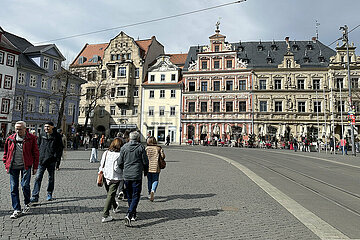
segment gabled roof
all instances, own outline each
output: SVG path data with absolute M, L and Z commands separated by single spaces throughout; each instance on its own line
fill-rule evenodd
M 65 58 L 56 46 L 55 44 L 46 44 L 48 45 L 31 46 L 30 46 L 22 53 L 27 54 L 43 54 L 50 50 L 50 49 L 54 49 L 55 51 L 62 60 L 65 60 Z M 54 55 L 53 53 L 52 55 Z
M 170 61 L 174 64 L 181 68 L 185 65 L 186 59 L 188 54 L 187 53 L 185 54 L 169 54 L 170 56 Z
M 8 32 L 4 31 L 4 36 L 15 46 L 19 49 L 20 49 L 21 52 L 25 51 L 25 49 L 31 46 L 33 46 L 33 44 L 32 44 L 24 38 L 17 36 Z
M 108 47 L 109 43 L 104 43 L 100 44 L 85 44 L 85 45 L 73 62 L 72 62 L 70 66 L 72 67 L 79 66 L 86 66 L 99 65 L 99 61 L 95 62 L 89 61 L 91 59 L 96 55 L 102 58 L 103 58 L 105 49 Z M 81 64 L 79 63 L 79 59 L 80 57 L 84 57 L 87 59 Z
M 278 65 L 281 64 L 284 59 L 284 55 L 288 52 L 288 46 L 286 41 L 276 41 L 260 42 L 251 42 L 231 43 L 231 44 L 239 59 L 248 60 L 248 69 L 263 68 L 278 68 Z M 289 41 L 290 49 L 294 56 L 294 60 L 304 68 L 327 67 L 329 63 L 330 56 L 335 56 L 336 52 L 319 41 L 314 42 L 312 41 Z M 197 60 L 197 55 L 202 53 L 202 46 L 192 46 L 189 50 L 186 62 L 184 67 L 184 71 L 187 71 L 190 63 Z M 308 45 L 312 45 L 312 50 L 308 50 Z M 324 61 L 320 61 L 319 57 L 323 57 Z M 308 62 L 304 59 L 309 58 Z M 271 62 L 267 61 L 271 58 Z M 259 50 L 260 46 L 262 50 Z
M 150 45 L 151 45 L 152 41 L 152 39 L 147 39 L 145 40 L 139 40 L 135 41 L 137 45 L 138 45 L 141 50 L 141 54 L 140 54 L 143 59 L 146 55 Z

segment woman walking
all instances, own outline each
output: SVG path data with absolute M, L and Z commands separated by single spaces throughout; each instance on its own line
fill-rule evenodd
M 154 195 L 156 191 L 158 185 L 159 179 L 160 170 L 159 163 L 159 157 L 165 159 L 165 155 L 163 149 L 159 146 L 157 144 L 155 137 L 149 137 L 147 141 L 147 144 L 146 151 L 149 161 L 149 170 L 147 175 L 148 181 L 148 192 L 150 201 L 154 201 Z
M 118 212 L 118 205 L 115 199 L 116 193 L 119 186 L 120 181 L 123 180 L 123 176 L 122 171 L 118 166 L 118 159 L 120 156 L 120 150 L 124 142 L 119 138 L 115 138 L 110 145 L 109 149 L 103 153 L 99 169 L 99 172 L 103 170 L 104 178 L 104 185 L 107 192 L 107 197 L 104 208 L 103 213 L 102 222 L 108 222 L 113 220 L 113 218 L 109 212 L 112 206 L 114 213 Z

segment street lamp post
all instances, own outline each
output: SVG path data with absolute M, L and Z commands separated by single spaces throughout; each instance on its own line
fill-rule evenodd
M 350 68 L 350 61 L 349 50 L 348 33 L 348 29 L 347 25 L 344 25 L 344 27 L 340 27 L 340 30 L 343 30 L 343 39 L 346 43 L 347 61 L 347 76 L 348 80 L 349 98 L 349 111 L 351 111 L 353 110 L 352 99 L 351 87 Z M 351 135 L 352 149 L 352 153 L 355 157 L 356 156 L 356 152 L 354 134 L 354 126 L 352 122 L 350 122 L 351 130 Z

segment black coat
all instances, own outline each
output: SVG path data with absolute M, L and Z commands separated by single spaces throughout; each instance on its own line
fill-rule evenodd
M 93 137 L 91 141 L 92 145 L 92 148 L 98 149 L 99 145 L 99 138 L 97 138 Z
M 47 133 L 42 133 L 38 138 L 38 143 L 40 155 L 39 158 L 39 164 L 41 165 L 45 165 L 51 163 L 60 161 L 62 154 L 64 146 L 63 147 L 62 139 L 61 135 L 55 130 L 53 130 L 53 134 L 47 135 Z

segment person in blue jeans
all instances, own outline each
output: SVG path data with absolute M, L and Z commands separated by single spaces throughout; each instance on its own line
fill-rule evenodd
M 154 195 L 156 192 L 158 186 L 160 173 L 159 158 L 165 159 L 165 155 L 163 149 L 159 146 L 157 144 L 156 138 L 154 137 L 149 137 L 147 141 L 147 145 L 146 150 L 145 148 L 148 157 L 149 163 L 149 170 L 147 175 L 148 183 L 148 197 L 150 201 L 154 201 Z
M 56 163 L 60 162 L 63 150 L 63 146 L 62 139 L 61 135 L 55 130 L 53 122 L 47 122 L 44 126 L 44 133 L 39 136 L 38 140 L 39 152 L 40 152 L 39 159 L 39 167 L 38 171 L 36 175 L 32 196 L 30 200 L 33 204 L 39 201 L 39 196 L 42 180 L 46 169 L 48 172 L 47 200 L 50 201 L 53 199 L 53 195 L 55 180 L 55 171 Z
M 22 121 L 15 122 L 15 134 L 11 135 L 5 140 L 3 161 L 8 174 L 10 175 L 10 186 L 12 205 L 14 211 L 10 218 L 15 219 L 21 216 L 21 215 L 30 211 L 30 185 L 31 173 L 35 175 L 37 171 L 39 160 L 39 152 L 36 141 L 36 137 L 26 131 L 26 123 Z M 24 203 L 25 205 L 23 209 L 21 208 L 19 192 L 19 178 L 21 175 L 21 185 L 24 197 Z
M 137 208 L 140 198 L 141 191 L 142 185 L 142 174 L 147 175 L 149 163 L 144 146 L 140 142 L 140 134 L 135 131 L 130 133 L 129 137 L 130 141 L 123 146 L 120 151 L 120 156 L 118 162 L 120 169 L 123 169 L 123 176 L 125 181 L 125 185 L 127 190 L 128 202 L 128 210 L 124 220 L 126 226 L 132 226 L 131 222 L 136 220 Z

